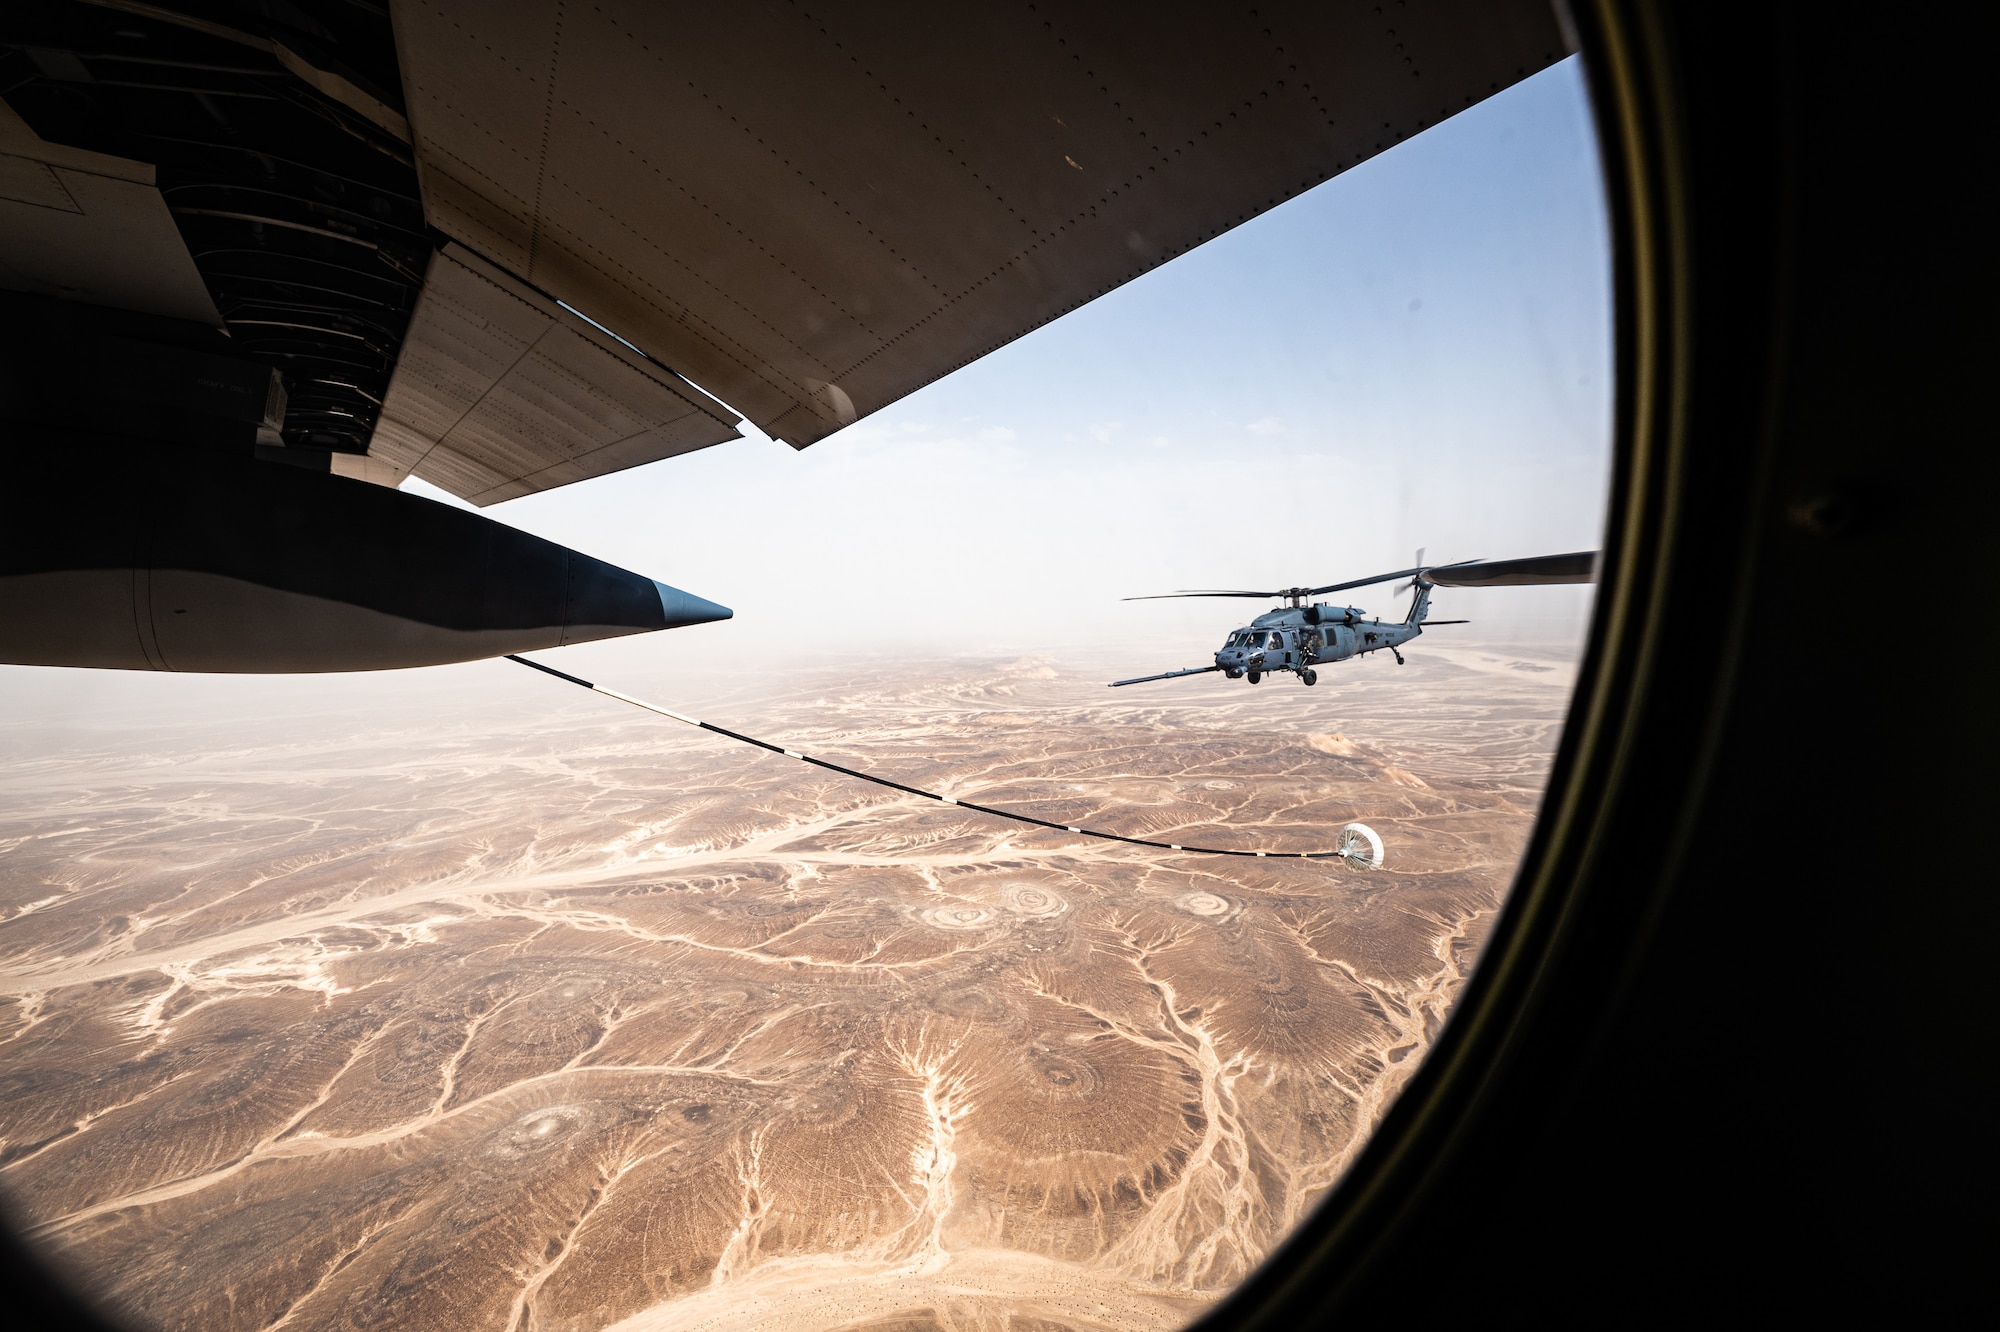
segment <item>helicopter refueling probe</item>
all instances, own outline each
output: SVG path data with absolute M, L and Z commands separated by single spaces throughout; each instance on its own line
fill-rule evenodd
M 1102 840 L 1185 853 L 1236 857 L 1322 860 L 1337 859 L 1364 869 L 1380 868 L 1383 852 L 1379 836 L 1361 823 L 1348 823 L 1338 833 L 1335 850 L 1311 852 L 1265 852 L 1174 844 L 1067 825 L 957 799 L 849 768 L 705 722 L 514 654 L 507 654 L 507 659 L 569 683 L 619 701 L 730 739 L 846 776 L 944 804 L 1011 821 Z

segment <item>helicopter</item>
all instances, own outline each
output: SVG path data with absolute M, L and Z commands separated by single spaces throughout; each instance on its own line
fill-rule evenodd
M 1399 666 L 1406 662 L 1399 648 L 1421 634 L 1427 625 L 1466 624 L 1467 620 L 1426 620 L 1434 587 L 1480 587 L 1594 583 L 1600 552 L 1587 551 L 1500 561 L 1469 560 L 1447 565 L 1425 565 L 1421 549 L 1414 568 L 1318 587 L 1295 587 L 1271 591 L 1193 590 L 1124 599 L 1129 601 L 1191 597 L 1283 598 L 1285 602 L 1232 632 L 1216 654 L 1213 665 L 1115 681 L 1109 688 L 1215 672 L 1256 685 L 1264 675 L 1289 670 L 1306 686 L 1317 684 L 1317 666 L 1354 659 L 1377 651 L 1390 651 Z M 1315 596 L 1409 578 L 1397 592 L 1414 591 L 1414 598 L 1404 621 L 1385 624 L 1357 607 L 1310 602 Z

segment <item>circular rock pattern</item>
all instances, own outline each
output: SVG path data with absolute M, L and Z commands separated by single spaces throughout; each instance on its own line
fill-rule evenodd
M 1091 1065 L 1081 1060 L 1047 1049 L 1037 1049 L 1031 1062 L 1039 1082 L 1032 1091 L 1045 1101 L 1088 1101 L 1099 1089 L 1099 1076 Z
M 1008 1015 L 1006 1005 L 985 986 L 967 986 L 943 992 L 932 1003 L 939 1011 L 961 1017 L 991 1022 L 1003 1021 Z
M 496 1156 L 516 1157 L 548 1149 L 561 1143 L 573 1135 L 581 1125 L 584 1115 L 583 1107 L 574 1105 L 556 1105 L 536 1109 L 519 1117 L 500 1131 L 495 1137 L 491 1149 Z
M 916 911 L 917 918 L 924 923 L 940 929 L 963 931 L 981 930 L 994 923 L 997 913 L 990 908 L 969 904 L 948 906 L 929 906 Z
M 1062 915 L 1069 910 L 1069 903 L 1061 896 L 1045 888 L 1023 884 L 1011 884 L 1006 889 L 1004 895 L 1007 906 L 1018 915 L 1034 919 L 1046 919 Z
M 1183 910 L 1195 915 L 1207 918 L 1219 918 L 1232 914 L 1235 905 L 1225 897 L 1209 892 L 1197 891 L 1185 894 L 1176 899 L 1176 904 Z

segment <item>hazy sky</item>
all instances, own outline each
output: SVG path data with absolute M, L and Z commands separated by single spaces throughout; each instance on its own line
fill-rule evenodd
M 735 621 L 556 653 L 557 664 L 612 674 L 861 651 L 1050 653 L 1129 644 L 1131 674 L 1203 664 L 1214 643 L 1265 603 L 1214 601 L 1120 603 L 1120 597 L 1190 587 L 1258 587 L 1335 581 L 1401 567 L 1421 545 L 1434 561 L 1589 549 L 1599 540 L 1609 449 L 1611 326 L 1608 249 L 1599 176 L 1580 68 L 1573 57 L 800 453 L 759 436 L 492 508 L 489 515 L 732 606 Z M 212 689 L 182 681 L 4 667 L 4 715 L 87 708 L 97 701 L 166 706 Z M 1588 602 L 1580 589 L 1440 593 L 1442 615 L 1472 617 L 1481 639 L 1573 640 Z M 1402 610 L 1383 589 L 1349 595 L 1385 618 Z M 362 686 L 392 692 L 422 673 L 394 673 Z

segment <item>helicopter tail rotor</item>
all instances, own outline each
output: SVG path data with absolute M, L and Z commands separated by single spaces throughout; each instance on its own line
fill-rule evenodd
M 1397 586 L 1393 594 L 1399 597 L 1407 595 L 1414 591 L 1423 575 L 1420 571 L 1411 577 L 1408 581 Z M 1417 548 L 1414 564 L 1417 569 L 1421 571 L 1425 568 L 1426 548 Z

